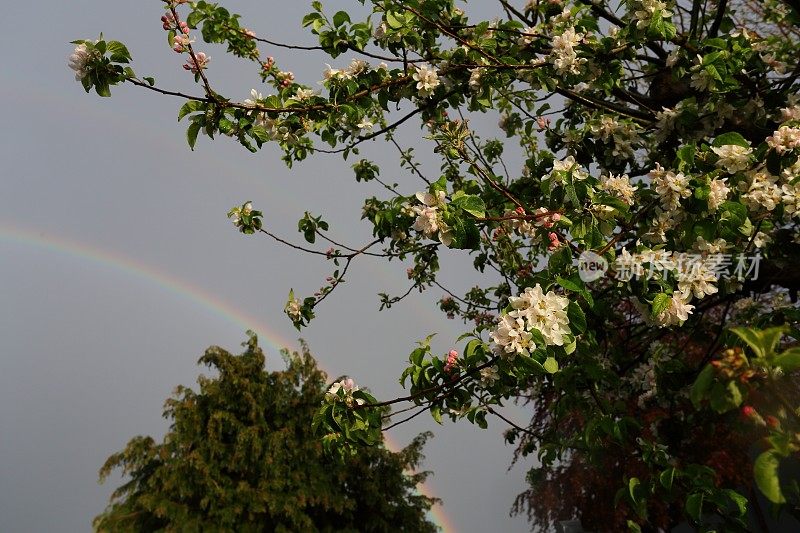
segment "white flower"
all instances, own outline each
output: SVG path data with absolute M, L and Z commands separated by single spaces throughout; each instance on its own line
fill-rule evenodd
M 76 81 L 81 81 L 88 73 L 87 69 L 91 61 L 96 54 L 90 51 L 86 44 L 81 43 L 76 46 L 69 58 L 69 66 L 75 73 L 75 77 Z
M 650 242 L 666 242 L 666 232 L 677 226 L 682 221 L 685 216 L 683 211 L 671 208 L 663 210 L 663 206 L 655 208 L 655 216 L 650 223 L 650 229 L 647 233 L 643 235 L 643 239 Z
M 666 60 L 666 66 L 671 68 L 676 65 L 680 57 L 680 49 L 676 48 L 669 53 Z
M 353 59 L 350 64 L 344 72 L 345 78 L 350 78 L 355 77 L 369 69 L 369 64 L 365 61 L 357 59 Z
M 491 387 L 499 378 L 498 366 L 494 365 L 494 366 L 481 369 L 480 373 L 481 375 L 481 383 L 487 387 Z
M 712 254 L 721 254 L 730 248 L 730 244 L 724 239 L 722 237 L 710 242 L 705 240 L 702 236 L 698 236 L 693 246 L 693 249 L 699 252 L 704 256 Z
M 538 31 L 535 27 L 529 27 L 524 30 L 522 30 L 521 34 L 516 43 L 520 46 L 526 46 L 531 44 L 537 35 Z
M 382 40 L 385 36 L 388 28 L 385 22 L 383 22 L 376 27 L 373 33 L 373 38 L 378 41 Z
M 702 56 L 698 55 L 695 60 L 695 66 L 692 67 L 693 74 L 691 75 L 690 86 L 700 91 L 707 91 L 713 83 L 713 77 L 704 69 L 702 64 L 703 60 Z
M 296 92 L 295 97 L 297 100 L 302 101 L 309 99 L 317 95 L 312 89 L 300 88 Z
M 352 407 L 354 403 L 357 405 L 363 405 L 366 401 L 360 398 L 354 400 L 353 393 L 357 392 L 359 388 L 351 378 L 345 378 L 331 385 L 325 396 L 326 400 L 331 403 L 340 400 L 339 391 L 342 391 L 344 396 L 344 401 L 348 407 Z
M 687 303 L 679 291 L 675 291 L 667 308 L 660 313 L 655 320 L 657 324 L 663 327 L 675 325 L 679 325 L 686 321 L 694 308 L 694 306 Z
M 566 310 L 570 301 L 565 297 L 557 295 L 554 291 L 549 291 L 545 294 L 540 285 L 536 284 L 533 288 L 529 287 L 518 297 L 510 297 L 509 301 L 513 309 L 511 316 L 525 319 L 527 330 L 536 329 L 541 333 L 547 345 L 555 345 L 562 346 L 564 342 L 564 336 L 570 333 L 568 325 L 569 321 Z
M 427 206 L 433 207 L 437 207 L 445 204 L 446 193 L 440 189 L 434 193 L 426 192 L 421 191 L 416 193 L 415 196 L 420 202 Z
M 422 233 L 428 238 L 432 238 L 438 233 L 439 240 L 446 246 L 452 245 L 452 235 L 449 228 L 441 220 L 439 214 L 439 207 L 444 205 L 446 196 L 445 192 L 440 190 L 434 194 L 427 192 L 416 192 L 416 198 L 424 205 L 411 207 L 411 210 L 417 217 L 411 228 Z
M 574 27 L 567 27 L 562 34 L 554 37 L 552 45 L 554 49 L 559 49 L 563 50 L 572 49 L 582 41 L 584 35 L 581 33 L 576 33 Z
M 650 24 L 651 20 L 657 11 L 661 13 L 658 15 L 662 18 L 669 18 L 672 16 L 672 12 L 667 9 L 667 5 L 659 0 L 641 0 L 640 8 L 634 11 L 633 15 L 633 19 L 637 21 L 636 25 L 638 29 L 647 28 Z
M 790 184 L 785 184 L 781 187 L 782 195 L 782 199 L 787 217 L 796 217 L 800 216 L 800 183 L 792 185 Z
M 428 237 L 430 237 L 437 233 L 439 228 L 438 223 L 438 211 L 436 207 L 420 206 L 414 206 L 412 208 L 417 217 L 412 227 L 415 230 L 423 233 Z
M 730 175 L 747 169 L 750 163 L 750 155 L 753 149 L 749 147 L 744 147 L 737 145 L 724 145 L 720 147 L 712 147 L 712 150 L 719 158 L 716 163 L 716 167 L 725 169 Z
M 200 71 L 206 69 L 211 57 L 207 55 L 203 52 L 198 52 L 194 54 L 194 57 L 190 56 L 182 67 L 186 70 L 190 71 L 195 74 L 199 74 Z
M 599 138 L 604 142 L 608 142 L 614 133 L 620 126 L 613 116 L 607 115 L 603 115 L 600 119 L 599 124 L 590 124 L 589 128 L 595 137 Z
M 532 334 L 527 331 L 525 321 L 521 318 L 507 314 L 500 317 L 496 328 L 489 334 L 492 341 L 492 350 L 496 355 L 513 360 L 517 354 L 529 356 L 531 351 L 537 347 L 531 341 Z
M 781 121 L 800 121 L 800 96 L 792 94 L 787 99 L 787 107 L 781 108 Z
M 714 285 L 717 281 L 716 275 L 707 268 L 705 262 L 701 261 L 685 261 L 679 261 L 679 268 L 677 274 L 678 288 L 684 301 L 687 302 L 691 300 L 693 296 L 699 299 L 718 292 L 718 288 Z
M 778 74 L 785 74 L 788 66 L 786 63 L 779 60 L 772 54 L 762 54 L 761 58 L 763 62 Z
M 485 69 L 481 68 L 475 68 L 470 71 L 470 76 L 468 84 L 471 90 L 478 91 L 481 87 L 481 76 L 485 73 Z
M 363 130 L 372 131 L 374 125 L 372 121 L 365 117 L 356 125 L 356 127 L 363 131 Z
M 301 319 L 302 304 L 297 298 L 293 298 L 286 304 L 285 311 L 290 318 L 294 321 Z
M 710 190 L 708 198 L 708 206 L 711 211 L 716 211 L 719 207 L 727 198 L 730 191 L 724 179 L 715 179 L 710 182 Z
M 795 128 L 787 126 L 782 126 L 771 135 L 766 140 L 769 146 L 778 153 L 781 154 L 794 150 L 796 148 L 800 147 L 800 128 Z
M 173 50 L 178 53 L 182 53 L 186 50 L 189 45 L 196 41 L 187 35 L 180 33 L 174 36 L 173 44 Z
M 263 99 L 263 95 L 255 89 L 251 89 L 250 94 L 251 98 L 244 100 L 244 105 L 248 107 L 256 107 L 259 101 Z
M 416 87 L 420 97 L 429 97 L 441 83 L 435 69 L 427 65 L 419 65 L 416 68 L 412 78 L 417 82 Z
M 602 177 L 599 186 L 601 189 L 618 198 L 628 205 L 632 205 L 636 189 L 631 183 L 629 177 L 625 175 L 616 176 L 610 173 L 610 175 Z
M 504 213 L 504 217 L 514 217 L 504 221 L 504 226 L 506 230 L 515 232 L 521 236 L 526 237 L 535 238 L 537 235 L 536 227 L 529 221 L 519 218 L 520 214 L 516 211 L 508 211 Z M 547 213 L 547 208 L 543 210 Z
M 768 235 L 764 233 L 759 231 L 755 236 L 753 240 L 754 245 L 758 248 L 762 248 L 771 242 L 772 238 Z
M 680 113 L 680 111 L 677 106 L 674 108 L 670 108 L 662 107 L 662 111 L 656 112 L 656 136 L 659 141 L 662 141 L 666 139 L 675 127 L 677 118 Z
M 562 34 L 554 37 L 552 44 L 552 50 L 549 56 L 549 60 L 555 67 L 558 74 L 577 74 L 581 71 L 579 67 L 587 61 L 585 58 L 578 58 L 577 54 L 574 47 L 580 43 L 583 38 L 583 33 L 576 33 L 573 27 L 568 27 Z
M 330 80 L 343 78 L 345 76 L 341 70 L 332 68 L 329 64 L 326 64 L 326 68 L 323 72 L 323 77 L 326 82 Z
M 557 182 L 563 182 L 563 174 L 571 172 L 573 179 L 577 181 L 583 180 L 588 177 L 588 173 L 578 164 L 573 156 L 567 156 L 566 158 L 560 161 L 554 161 L 553 168 L 548 177 L 552 178 Z
M 751 172 L 751 181 L 746 193 L 742 195 L 742 199 L 747 206 L 752 211 L 773 211 L 782 199 L 782 191 L 781 187 L 777 185 L 777 177 L 773 176 L 767 172 Z M 744 182 L 740 185 L 748 186 Z
M 656 164 L 656 169 L 650 172 L 651 182 L 654 187 L 661 198 L 661 203 L 665 210 L 673 210 L 677 208 L 682 198 L 688 198 L 692 193 L 689 187 L 689 178 L 682 173 L 676 173 L 663 169 L 660 164 Z

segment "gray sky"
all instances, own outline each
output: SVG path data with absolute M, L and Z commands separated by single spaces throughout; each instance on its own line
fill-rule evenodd
M 370 229 L 359 220 L 363 197 L 382 194 L 380 188 L 355 184 L 349 162 L 322 154 L 287 171 L 273 147 L 254 155 L 226 139 L 211 142 L 202 136 L 194 153 L 184 141 L 185 126 L 174 121 L 180 102 L 132 87 L 117 88 L 111 100 L 85 94 L 65 64 L 74 38 L 95 38 L 100 31 L 130 46 L 137 75 L 153 75 L 160 86 L 197 92 L 178 55 L 169 50 L 160 22 L 161 2 L 125 2 L 118 0 L 44 1 L 6 4 L 0 24 L 0 43 L 5 51 L 0 82 L 4 126 L 0 131 L 0 332 L 4 344 L 0 365 L 0 525 L 4 532 L 87 531 L 93 516 L 102 511 L 116 480 L 98 487 L 96 474 L 103 461 L 136 434 L 162 435 L 167 423 L 160 416 L 163 402 L 177 384 L 193 385 L 200 370 L 194 362 L 213 343 L 235 351 L 245 338 L 242 316 L 254 317 L 272 369 L 282 367 L 275 345 L 298 337 L 282 310 L 290 286 L 305 297 L 322 285 L 331 265 L 257 237 L 242 237 L 224 216 L 230 207 L 249 199 L 265 213 L 265 225 L 299 243 L 296 223 L 306 209 L 325 216 L 334 235 L 353 244 L 365 241 Z M 377 292 L 399 293 L 407 289 L 406 265 L 367 260 L 355 263 L 349 280 L 320 306 L 317 319 L 302 334 L 325 369 L 334 375 L 348 373 L 383 399 L 402 393 L 397 381 L 416 340 L 438 331 L 434 346 L 444 353 L 464 328 L 434 309 L 440 290 L 413 296 L 390 310 L 379 314 Z M 427 486 L 445 502 L 442 510 L 458 532 L 527 531 L 526 520 L 507 516 L 515 495 L 524 489 L 524 464 L 506 472 L 513 451 L 502 442 L 503 425 L 493 420 L 487 432 L 465 423 L 440 426 L 422 417 L 392 432 L 393 441 L 404 443 L 420 431 L 431 429 L 437 434 L 426 448 L 426 467 L 436 473 Z M 299 22 L 311 2 L 237 1 L 223 1 L 261 36 L 285 42 L 313 42 Z M 210 79 L 223 94 L 245 99 L 258 82 L 254 68 L 211 47 L 200 47 L 212 55 Z M 304 82 L 317 82 L 328 58 L 319 52 L 302 55 L 261 48 Z M 422 187 L 398 167 L 396 155 L 385 143 L 372 143 L 364 153 L 383 163 L 383 175 L 410 194 Z M 461 291 L 479 279 L 460 263 L 473 261 L 460 251 L 442 259 L 451 286 Z M 354 0 L 326 1 L 326 10 L 361 6 Z M 421 133 L 412 125 L 400 137 L 411 142 Z M 524 413 L 516 409 L 511 415 L 523 422 Z M 344 66 L 351 56 L 336 59 Z

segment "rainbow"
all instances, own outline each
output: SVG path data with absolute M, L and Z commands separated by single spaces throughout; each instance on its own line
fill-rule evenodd
M 282 337 L 257 318 L 238 309 L 234 306 L 204 289 L 191 284 L 180 278 L 128 257 L 60 236 L 56 237 L 43 232 L 0 224 L 0 241 L 16 245 L 29 246 L 95 263 L 114 270 L 125 275 L 141 279 L 167 292 L 182 298 L 222 319 L 232 323 L 245 330 L 252 329 L 275 350 L 287 347 L 292 348 L 296 344 Z M 456 531 L 453 522 L 444 512 L 440 504 L 432 508 L 430 513 L 435 523 L 446 533 Z M 389 449 L 395 451 L 403 448 L 386 435 L 386 444 Z M 433 496 L 431 489 L 423 484 L 420 489 L 424 495 Z M 328 375 L 339 375 L 328 371 L 323 368 Z

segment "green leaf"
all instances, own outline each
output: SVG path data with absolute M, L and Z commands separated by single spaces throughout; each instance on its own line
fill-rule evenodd
M 756 483 L 759 489 L 769 501 L 778 504 L 785 503 L 785 498 L 781 490 L 778 472 L 780 462 L 780 458 L 774 450 L 769 450 L 762 453 L 756 458 L 753 469 Z
M 556 280 L 563 288 L 574 292 L 581 293 L 585 292 L 585 288 L 580 286 L 575 282 L 561 277 L 557 277 Z
M 691 167 L 694 165 L 696 149 L 694 145 L 685 145 L 678 150 L 676 154 L 677 158 L 679 162 L 679 169 L 683 170 L 683 168 L 687 167 Z
M 473 195 L 463 195 L 451 201 L 451 204 L 478 218 L 484 217 L 486 208 L 484 201 L 480 197 Z
M 398 13 L 386 12 L 386 21 L 389 27 L 396 30 L 401 28 L 405 25 L 405 21 L 403 15 Z
M 721 414 L 737 407 L 743 402 L 742 394 L 736 382 L 732 380 L 726 384 L 717 382 L 711 389 L 710 402 L 712 409 Z
M 782 326 L 760 330 L 742 327 L 738 328 L 731 328 L 731 331 L 746 343 L 753 351 L 758 358 L 766 358 L 772 356 L 775 348 L 779 342 L 786 328 Z
M 323 18 L 321 14 L 317 12 L 313 12 L 304 16 L 302 20 L 302 27 L 306 27 Z
M 651 307 L 651 316 L 656 317 L 669 307 L 672 300 L 672 296 L 662 292 L 662 293 L 657 294 L 653 300 Z
M 631 533 L 641 533 L 641 527 L 635 522 L 631 520 L 627 520 L 627 524 L 628 530 Z
M 553 273 L 563 272 L 566 268 L 572 264 L 572 255 L 570 250 L 567 246 L 563 246 L 551 255 L 548 264 L 548 269 Z
M 688 515 L 695 521 L 699 522 L 702 514 L 702 508 L 704 500 L 704 494 L 700 493 L 694 493 L 689 496 L 686 500 L 685 507 Z
M 430 411 L 433 418 L 437 423 L 441 425 L 442 423 L 441 411 L 441 407 L 439 405 L 435 405 L 431 407 Z
M 188 127 L 186 135 L 188 144 L 193 151 L 194 149 L 198 134 L 201 128 L 201 124 L 198 122 L 194 122 Z
M 571 329 L 578 334 L 585 332 L 587 326 L 586 317 L 581 307 L 575 302 L 571 301 L 568 306 L 567 312 Z
M 573 337 L 572 341 L 567 344 L 563 347 L 566 354 L 569 355 L 575 352 L 577 345 L 577 341 Z
M 107 44 L 107 51 L 111 54 L 110 58 L 112 62 L 121 63 L 128 63 L 131 58 L 130 54 L 127 48 L 123 43 L 116 41 L 109 41 Z
M 552 357 L 548 357 L 544 362 L 543 367 L 548 373 L 553 374 L 559 371 L 559 367 L 558 363 L 556 359 Z
M 205 105 L 201 102 L 196 101 L 192 100 L 185 103 L 180 109 L 178 115 L 178 122 L 187 115 L 194 112 L 200 111 L 205 109 Z
M 774 358 L 773 363 L 776 366 L 780 366 L 786 373 L 792 372 L 800 368 L 800 347 L 794 347 L 785 351 Z
M 699 408 L 700 404 L 713 384 L 715 375 L 713 367 L 710 365 L 706 365 L 700 373 L 691 388 L 690 394 L 690 398 L 696 410 Z
M 451 248 L 458 249 L 468 249 L 472 250 L 477 248 L 480 243 L 480 231 L 472 219 L 467 219 L 455 216 L 446 218 L 446 222 L 450 227 L 453 240 Z
M 726 145 L 734 145 L 744 147 L 748 147 L 750 146 L 748 142 L 740 133 L 736 132 L 729 132 L 720 135 L 715 138 L 712 144 L 715 147 L 720 147 Z
M 640 487 L 641 483 L 639 479 L 635 477 L 631 477 L 628 482 L 628 494 L 632 503 L 638 508 L 640 503 Z
M 348 13 L 344 11 L 338 11 L 333 18 L 333 23 L 336 28 L 340 27 L 346 23 L 351 21 L 350 17 Z
M 659 476 L 659 480 L 662 486 L 669 491 L 672 487 L 674 480 L 676 469 L 673 467 L 666 470 L 662 471 Z
M 724 492 L 727 497 L 731 500 L 735 507 L 738 512 L 738 516 L 745 516 L 747 512 L 747 506 L 748 502 L 747 498 L 735 491 L 731 489 L 725 489 Z

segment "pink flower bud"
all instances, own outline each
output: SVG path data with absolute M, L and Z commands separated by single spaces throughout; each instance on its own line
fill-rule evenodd
M 544 130 L 548 128 L 550 123 L 550 119 L 545 117 L 537 117 L 537 125 L 540 131 Z
M 555 213 L 550 217 L 553 222 L 557 222 L 561 220 L 561 216 L 560 213 Z
M 458 352 L 455 350 L 451 350 L 448 354 L 446 362 L 444 366 L 444 372 L 450 373 L 455 366 L 457 362 L 458 358 Z

